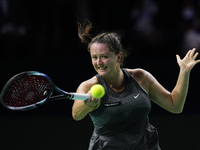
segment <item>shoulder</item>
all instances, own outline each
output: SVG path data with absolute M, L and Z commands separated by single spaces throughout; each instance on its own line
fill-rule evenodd
M 140 68 L 135 68 L 137 69 L 126 69 L 137 82 L 140 83 L 144 80 L 149 73 L 145 70 Z
M 87 93 L 94 84 L 98 84 L 98 80 L 96 76 L 93 76 L 93 77 L 87 80 L 82 82 L 79 86 L 77 90 L 78 93 Z
M 155 79 L 149 72 L 145 70 L 140 68 L 135 68 L 137 69 L 126 69 L 131 75 L 138 83 L 140 85 L 147 91 L 149 90 L 149 86 L 155 81 Z

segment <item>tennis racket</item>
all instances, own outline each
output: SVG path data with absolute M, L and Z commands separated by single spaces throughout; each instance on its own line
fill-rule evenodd
M 48 76 L 42 73 L 35 71 L 29 71 L 27 72 L 23 72 L 18 74 L 14 76 L 7 82 L 2 91 L 0 96 L 0 100 L 3 106 L 9 109 L 14 110 L 27 110 L 35 108 L 41 105 L 54 100 L 68 99 L 73 100 L 87 100 L 91 96 L 87 94 L 73 93 L 69 93 L 62 90 L 56 86 Z M 55 90 L 59 94 L 52 96 Z

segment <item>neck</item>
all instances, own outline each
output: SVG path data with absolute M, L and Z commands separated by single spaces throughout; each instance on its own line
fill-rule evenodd
M 120 89 L 124 87 L 124 75 L 122 70 L 121 69 L 119 73 L 114 75 L 115 76 L 108 79 L 105 79 L 107 83 L 108 83 L 110 87 L 116 89 Z

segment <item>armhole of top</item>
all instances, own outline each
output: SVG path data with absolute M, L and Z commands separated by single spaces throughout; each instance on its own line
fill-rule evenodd
M 129 78 L 129 76 L 142 88 L 148 95 L 148 92 L 138 83 L 128 71 L 124 68 L 121 69 L 126 73 L 126 74 Z

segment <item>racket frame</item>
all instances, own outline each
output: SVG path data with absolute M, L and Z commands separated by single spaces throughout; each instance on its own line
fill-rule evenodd
M 52 101 L 64 99 L 77 100 L 86 100 L 91 97 L 90 95 L 86 94 L 74 93 L 70 93 L 63 90 L 57 87 L 47 75 L 43 73 L 36 71 L 25 71 L 27 72 L 22 72 L 17 74 L 10 79 L 5 85 L 2 90 L 0 97 L 1 104 L 5 107 L 9 109 L 14 110 L 20 111 L 33 109 L 45 103 Z M 26 76 L 30 76 L 31 75 L 38 76 L 42 76 L 46 78 L 50 83 L 52 87 L 48 90 L 47 95 L 45 95 L 45 98 L 33 104 L 28 105 L 24 106 L 17 107 L 13 106 L 10 106 L 4 103 L 4 99 L 6 94 L 10 88 L 7 87 L 11 87 L 11 86 L 16 80 Z M 54 92 L 55 91 L 61 94 L 61 95 L 52 96 L 52 95 Z

